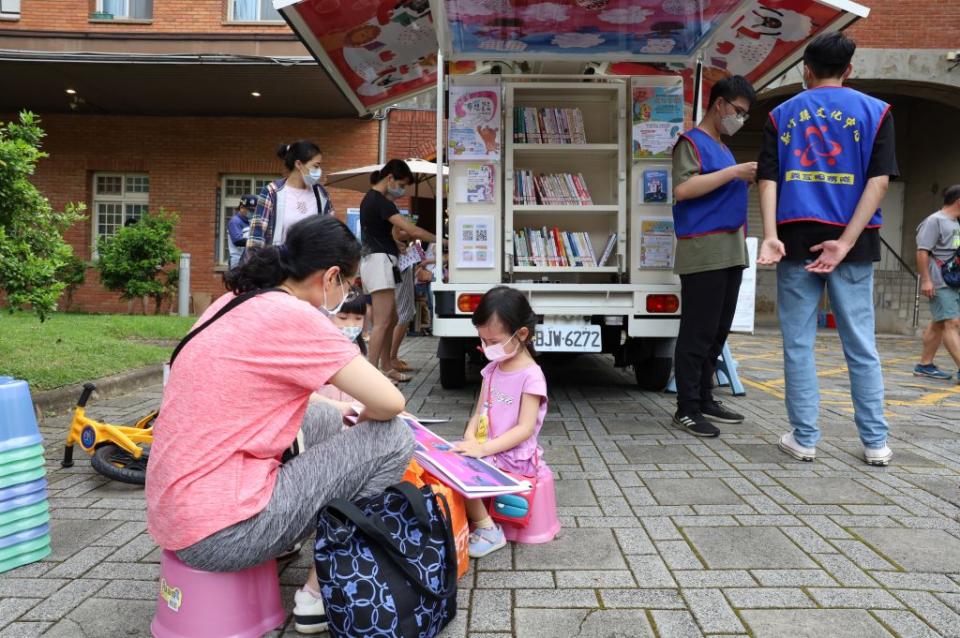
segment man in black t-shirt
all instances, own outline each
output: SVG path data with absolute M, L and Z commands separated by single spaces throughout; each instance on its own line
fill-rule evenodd
M 893 456 L 886 442 L 889 428 L 884 416 L 883 385 L 879 356 L 876 349 L 873 298 L 873 262 L 880 259 L 880 206 L 890 179 L 897 176 L 893 121 L 888 104 L 842 85 L 853 69 L 850 64 L 856 45 L 841 33 L 831 33 L 815 37 L 803 54 L 804 91 L 773 110 L 764 130 L 762 150 L 757 164 L 764 233 L 758 263 L 765 265 L 777 264 L 778 310 L 783 337 L 786 407 L 792 430 L 779 439 L 779 449 L 799 460 L 814 461 L 820 433 L 817 425 L 819 397 L 814 351 L 818 307 L 826 287 L 850 374 L 852 402 L 866 463 L 885 466 Z

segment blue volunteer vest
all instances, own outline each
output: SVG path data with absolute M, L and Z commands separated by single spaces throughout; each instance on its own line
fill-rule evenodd
M 676 202 L 673 207 L 673 215 L 676 236 L 681 239 L 716 233 L 734 231 L 744 226 L 747 220 L 748 184 L 741 180 L 733 180 L 711 192 L 699 197 Z M 730 150 L 724 145 L 715 141 L 711 136 L 697 127 L 680 136 L 692 144 L 700 161 L 701 169 L 699 174 L 709 174 L 734 165 L 736 162 Z
M 823 87 L 802 92 L 774 109 L 770 116 L 777 130 L 780 174 L 778 189 L 777 223 L 811 221 L 844 226 L 849 223 L 866 185 L 868 169 L 877 132 L 890 106 L 882 101 L 846 87 Z M 868 228 L 882 226 L 881 212 L 879 208 L 868 223 Z

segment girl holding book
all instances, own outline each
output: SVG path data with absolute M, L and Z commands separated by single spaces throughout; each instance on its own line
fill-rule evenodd
M 543 372 L 534 359 L 532 342 L 538 318 L 521 292 L 505 286 L 500 286 L 487 291 L 471 318 L 481 339 L 484 354 L 490 362 L 482 371 L 483 383 L 475 412 L 467 426 L 463 441 L 457 444 L 455 449 L 465 455 L 486 460 L 502 470 L 525 476 L 536 476 L 542 461 L 542 451 L 537 441 L 547 409 L 547 387 Z M 479 558 L 505 546 L 506 540 L 503 529 L 490 518 L 483 499 L 467 500 L 467 513 L 475 528 L 469 539 L 469 556 Z

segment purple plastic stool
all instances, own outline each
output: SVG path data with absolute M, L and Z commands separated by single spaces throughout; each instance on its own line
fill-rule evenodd
M 154 618 L 151 624 L 152 635 L 157 638 L 257 638 L 281 625 L 287 617 L 281 602 L 276 561 L 272 560 L 238 572 L 209 572 L 193 569 L 179 560 L 173 552 L 163 550 L 160 563 L 160 589 Z
M 508 541 L 526 544 L 540 544 L 549 542 L 559 533 L 561 525 L 557 516 L 554 480 L 552 472 L 545 462 L 540 462 L 537 478 L 538 482 L 531 517 L 526 527 L 519 527 L 501 522 L 505 536 Z

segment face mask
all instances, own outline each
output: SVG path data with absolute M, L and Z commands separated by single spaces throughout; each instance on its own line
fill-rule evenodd
M 338 274 L 339 283 L 342 294 L 341 300 L 335 308 L 329 310 L 326 306 L 326 291 L 324 288 L 324 297 L 323 302 L 319 309 L 329 317 L 333 317 L 339 313 L 346 300 L 346 294 L 343 290 L 343 283 Z
M 339 329 L 345 337 L 351 342 L 355 342 L 360 335 L 362 331 L 362 326 L 346 326 Z
M 398 198 L 402 198 L 405 194 L 406 190 L 405 187 L 400 186 L 398 187 L 392 188 L 388 186 L 387 188 L 387 192 L 391 197 Z
M 514 335 L 504 343 L 487 346 L 483 346 L 483 352 L 487 359 L 492 362 L 502 362 L 511 358 L 517 354 L 522 346 L 521 344 L 511 352 L 506 352 L 505 346 L 513 340 L 516 335 L 514 332 Z
M 308 174 L 302 175 L 304 182 L 308 187 L 312 187 L 319 183 L 322 176 L 322 168 L 314 168 L 309 170 Z
M 723 117 L 720 123 L 720 128 L 723 133 L 729 136 L 731 136 L 738 132 L 744 124 L 743 119 L 737 115 L 728 115 Z

